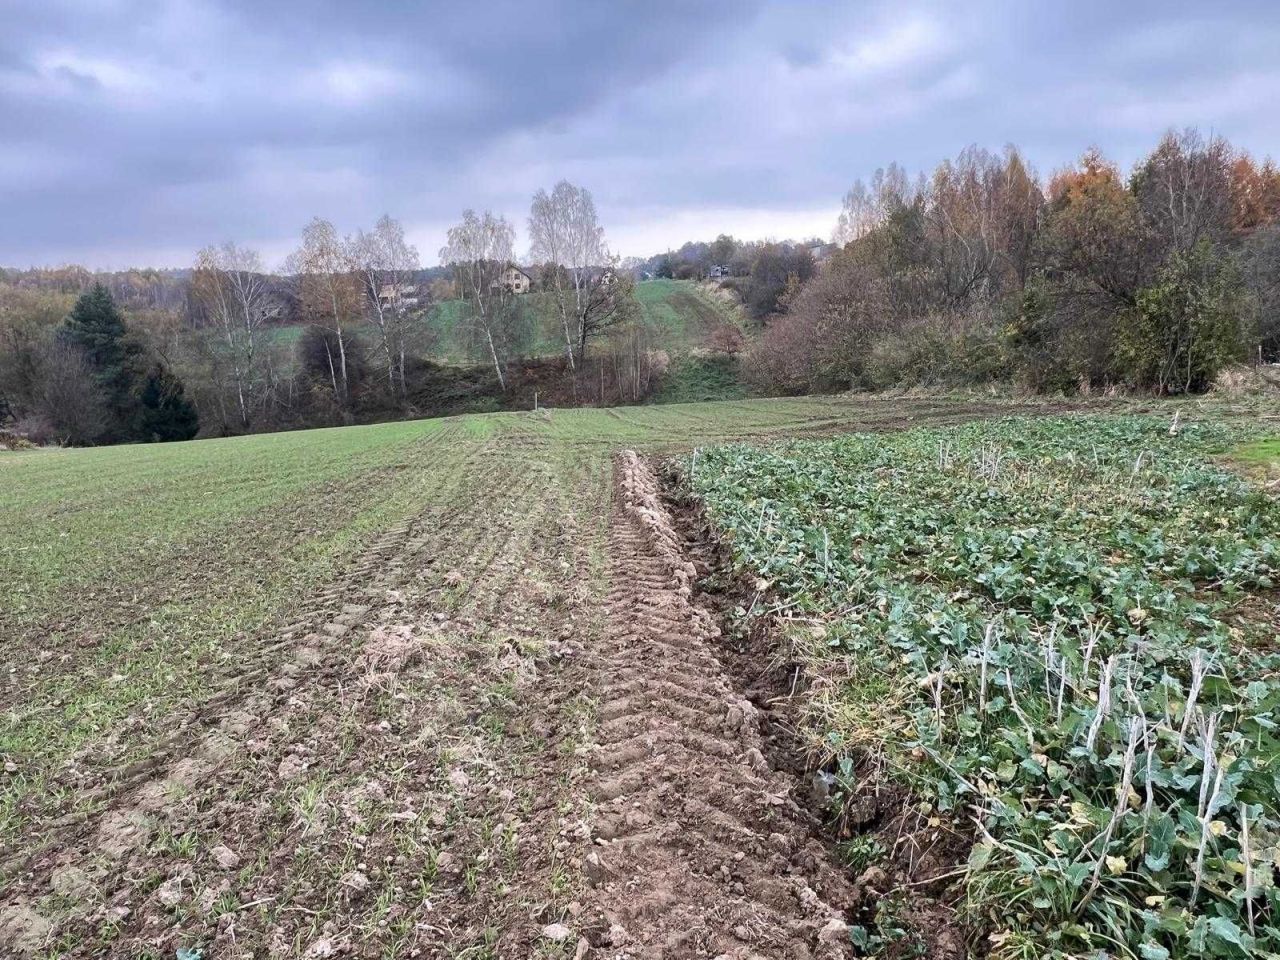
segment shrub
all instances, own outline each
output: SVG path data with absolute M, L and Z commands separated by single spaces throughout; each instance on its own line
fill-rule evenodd
M 1013 377 L 1034 391 L 1068 393 L 1109 385 L 1114 375 L 1115 307 L 1110 298 L 1092 294 L 1078 277 L 1061 277 L 1051 281 L 1042 276 L 1033 279 L 1016 302 L 1009 304 L 1003 331 L 1004 347 Z
M 974 385 L 999 379 L 1008 371 L 998 331 L 982 309 L 965 314 L 944 314 L 929 316 L 877 337 L 872 343 L 865 363 L 864 376 L 867 385 L 879 389 L 896 386 Z
M 805 317 L 794 315 L 783 315 L 773 319 L 757 339 L 743 359 L 742 374 L 745 381 L 759 392 L 786 395 L 800 395 L 816 387 L 816 356 L 823 346 L 819 331 Z
M 1199 391 L 1208 388 L 1219 371 L 1242 354 L 1243 287 L 1233 260 L 1220 254 L 1205 241 L 1188 251 L 1173 254 L 1154 285 L 1138 291 L 1135 308 L 1121 314 L 1118 344 L 1118 360 L 1125 379 L 1138 386 L 1152 388 L 1161 393 Z

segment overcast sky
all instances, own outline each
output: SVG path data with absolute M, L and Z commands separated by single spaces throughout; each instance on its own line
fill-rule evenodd
M 506 3 L 343 0 L 4 0 L 0 5 L 0 265 L 79 263 L 101 268 L 189 265 L 198 246 L 229 239 L 254 246 L 275 266 L 313 215 L 328 217 L 344 232 L 370 224 L 385 211 L 402 220 L 428 265 L 436 263 L 445 228 L 467 207 L 490 208 L 515 222 L 522 250 L 530 195 L 564 177 L 593 191 L 613 250 L 641 256 L 724 231 L 746 238 L 827 236 L 849 183 L 892 160 L 925 170 L 972 142 L 994 150 L 1014 141 L 1045 175 L 1094 144 L 1128 167 L 1170 126 L 1196 125 L 1222 134 L 1258 155 L 1280 155 L 1280 3 L 1073 2 L 1069 4 L 994 0 L 942 3 L 536 0 Z

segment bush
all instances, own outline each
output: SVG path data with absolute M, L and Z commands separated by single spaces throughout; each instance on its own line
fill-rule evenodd
M 36 442 L 76 445 L 90 445 L 98 442 L 111 427 L 112 419 L 105 392 L 96 379 L 94 366 L 83 350 L 59 336 L 49 343 L 42 356 L 38 393 L 31 415 L 22 425 Z
M 975 385 L 1000 379 L 1007 374 L 1007 364 L 998 331 L 987 315 L 987 310 L 980 308 L 966 314 L 930 316 L 878 337 L 873 341 L 865 363 L 864 379 L 868 386 L 879 389 L 895 386 Z
M 1076 278 L 1064 277 L 1052 281 L 1037 276 L 1028 285 L 1019 298 L 1008 305 L 1003 331 L 1003 344 L 1012 375 L 1024 386 L 1038 392 L 1071 393 L 1109 386 L 1113 379 L 1116 319 L 1114 306 L 1109 299 L 1091 295 Z
M 872 341 L 892 323 L 892 311 L 883 284 L 867 264 L 847 251 L 832 258 L 796 295 L 785 315 L 770 318 L 764 332 L 744 361 L 744 372 L 751 384 L 761 390 L 793 394 L 813 390 L 821 391 L 849 389 L 866 385 L 864 366 Z
M 1203 241 L 1189 251 L 1175 253 L 1160 272 L 1156 284 L 1138 291 L 1136 307 L 1121 314 L 1117 356 L 1124 378 L 1135 385 L 1163 393 L 1201 391 L 1211 385 L 1218 372 L 1243 354 L 1243 286 L 1234 262 Z
M 820 334 L 803 316 L 784 315 L 772 319 L 744 357 L 742 363 L 742 378 L 756 390 L 764 394 L 800 395 L 817 388 L 815 376 L 815 357 L 822 346 Z
M 1258 230 L 1245 244 L 1241 256 L 1244 280 L 1250 294 L 1257 336 L 1257 359 L 1270 363 L 1280 362 L 1280 224 L 1274 224 Z

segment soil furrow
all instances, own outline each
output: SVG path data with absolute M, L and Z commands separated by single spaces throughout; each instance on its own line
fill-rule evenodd
M 708 614 L 691 600 L 693 568 L 683 559 L 660 502 L 655 474 L 641 458 L 627 452 L 617 459 L 606 627 L 594 663 L 603 703 L 591 792 L 596 805 L 597 850 L 587 870 L 603 935 L 599 944 L 619 958 L 706 956 L 815 958 L 845 956 L 849 951 L 846 914 L 857 900 L 857 892 L 813 835 L 809 821 L 791 798 L 795 783 L 766 764 L 755 708 L 735 690 L 712 650 L 718 631 Z

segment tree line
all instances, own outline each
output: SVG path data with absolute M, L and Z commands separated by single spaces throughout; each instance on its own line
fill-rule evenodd
M 9 419 L 29 428 L 37 440 L 70 444 L 95 444 L 183 440 L 195 437 L 199 425 L 198 414 L 181 381 L 163 355 L 152 349 L 144 332 L 129 327 L 110 292 L 102 283 L 95 283 L 66 309 L 67 295 L 0 287 L 0 427 Z
M 343 237 L 331 222 L 318 217 L 304 228 L 298 248 L 273 273 L 256 250 L 231 242 L 201 248 L 190 271 L 131 271 L 99 277 L 77 268 L 0 273 L 0 418 L 36 440 L 80 444 L 173 439 L 195 434 L 218 435 L 431 413 L 466 396 L 504 395 L 521 375 L 536 329 L 553 323 L 564 343 L 552 388 L 572 400 L 615 401 L 642 398 L 652 378 L 653 353 L 631 277 L 610 252 L 590 192 L 563 181 L 534 195 L 529 213 L 530 265 L 519 267 L 514 250 L 514 227 L 503 217 L 467 210 L 449 232 L 436 269 L 426 267 L 398 221 L 386 215 L 370 228 Z M 431 310 L 449 306 L 459 336 L 491 371 L 493 384 L 433 362 Z M 125 394 L 148 398 L 160 391 L 160 408 L 183 407 L 183 430 L 160 429 L 154 416 L 126 412 Z M 87 310 L 109 318 L 115 353 L 81 335 L 76 317 Z
M 996 155 L 973 146 L 914 179 L 896 164 L 880 170 L 869 182 L 857 182 L 845 197 L 834 238 L 840 248 L 807 282 L 794 284 L 746 360 L 747 373 L 763 391 L 781 392 L 1012 380 L 1038 391 L 1071 392 L 1123 387 L 1171 393 L 1205 390 L 1224 367 L 1240 361 L 1280 361 L 1280 172 L 1271 161 L 1258 162 L 1223 139 L 1190 131 L 1170 132 L 1127 175 L 1095 149 L 1043 182 L 1014 146 Z
M 590 191 L 563 181 L 531 198 L 526 265 L 516 261 L 514 225 L 489 211 L 464 211 L 429 267 L 391 216 L 347 236 L 319 217 L 305 227 L 296 250 L 273 272 L 253 249 L 230 242 L 201 249 L 187 271 L 132 270 L 97 276 L 77 267 L 0 272 L 0 420 L 37 439 L 66 443 L 142 441 L 353 422 L 525 403 L 524 389 L 556 403 L 639 401 L 653 389 L 668 361 L 635 295 L 637 278 L 712 279 L 737 293 L 757 332 L 741 360 L 741 373 L 759 393 L 781 393 L 1011 381 L 1037 391 L 1072 392 L 1124 387 L 1165 393 L 1203 390 L 1230 363 L 1280 361 L 1280 171 L 1217 137 L 1171 131 L 1126 175 L 1094 149 L 1043 181 L 1014 146 L 996 154 L 972 146 L 925 176 L 891 164 L 846 193 L 832 242 L 743 242 L 725 234 L 644 259 L 621 260 L 610 252 Z M 477 364 L 465 370 L 435 362 L 438 309 Z M 723 352 L 734 365 L 744 345 L 736 336 Z M 558 340 L 560 359 L 530 360 Z

